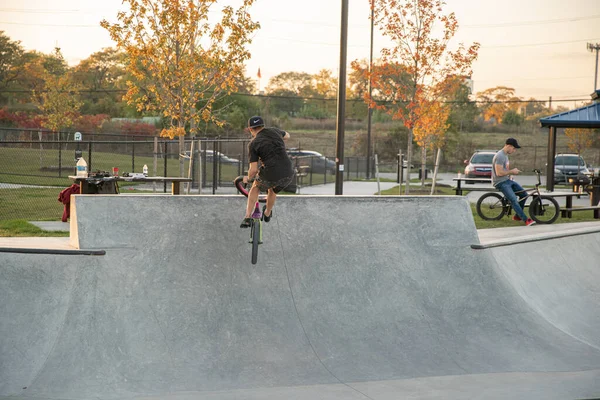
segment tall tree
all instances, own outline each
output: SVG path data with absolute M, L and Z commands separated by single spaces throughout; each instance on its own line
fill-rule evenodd
M 491 121 L 498 124 L 502 122 L 503 117 L 508 110 L 517 110 L 519 106 L 519 98 L 515 96 L 515 89 L 513 88 L 502 86 L 497 86 L 499 87 L 490 88 L 476 94 L 477 100 L 480 104 L 480 108 L 485 121 Z
M 368 99 L 370 106 L 383 109 L 395 119 L 402 121 L 408 130 L 407 161 L 410 166 L 412 158 L 413 129 L 423 114 L 418 111 L 425 102 L 438 100 L 444 94 L 439 91 L 447 86 L 439 84 L 452 76 L 471 76 L 471 63 L 476 59 L 479 47 L 477 42 L 466 48 L 460 43 L 454 52 L 448 47 L 459 26 L 454 13 L 443 14 L 443 7 L 446 3 L 442 0 L 375 0 L 373 4 L 374 22 L 383 34 L 392 42 L 392 46 L 381 51 L 382 68 L 372 70 L 371 75 L 373 87 L 383 94 L 392 98 L 391 103 L 379 103 L 373 98 Z M 391 82 L 387 79 L 381 79 L 391 75 L 387 68 L 401 66 L 409 78 Z M 411 186 L 407 184 L 405 194 L 409 193 Z
M 72 83 L 66 62 L 59 48 L 56 48 L 53 54 L 54 57 L 48 58 L 44 64 L 45 68 L 44 80 L 45 82 L 45 90 L 38 96 L 42 100 L 39 105 L 46 119 L 43 126 L 55 132 L 71 127 L 74 123 L 78 116 L 81 103 L 75 93 L 76 87 Z
M 293 94 L 300 97 L 309 97 L 315 94 L 312 84 L 313 76 L 304 72 L 292 72 L 283 72 L 269 79 L 269 83 L 265 89 L 267 93 L 275 95 L 279 93 L 284 93 Z
M 593 143 L 593 135 L 594 131 L 592 129 L 582 128 L 569 128 L 565 130 L 565 135 L 567 138 L 567 144 L 569 149 L 573 152 L 579 154 L 585 149 L 591 147 Z
M 444 141 L 444 136 L 450 125 L 447 123 L 450 112 L 450 108 L 438 101 L 429 101 L 427 102 L 422 102 L 420 106 L 417 110 L 419 117 L 416 121 L 414 128 L 414 136 L 415 140 L 421 149 L 421 186 L 424 187 L 427 155 L 427 149 L 434 151 L 443 147 Z
M 13 41 L 2 31 L 0 31 L 0 89 L 5 90 L 12 86 L 11 85 L 17 81 L 22 70 L 22 66 L 24 50 L 19 41 Z M 9 96 L 2 93 L 0 93 L 0 104 L 6 104 Z
M 130 82 L 126 97 L 129 102 L 136 104 L 139 110 L 158 110 L 170 123 L 170 127 L 160 134 L 172 138 L 179 136 L 179 151 L 183 154 L 186 126 L 194 134 L 199 123 L 211 121 L 220 126 L 224 123 L 213 114 L 213 106 L 220 96 L 235 90 L 235 77 L 243 75 L 243 63 L 251 56 L 246 47 L 251 42 L 253 32 L 261 26 L 252 20 L 248 10 L 255 0 L 242 0 L 239 8 L 235 9 L 230 6 L 222 7 L 220 20 L 212 24 L 209 12 L 217 0 L 124 0 L 128 10 L 119 12 L 117 16 L 120 23 L 112 24 L 105 20 L 100 23 L 108 32 L 119 48 L 128 54 L 127 70 L 145 87 Z M 184 175 L 184 158 L 180 162 L 180 174 Z
M 125 53 L 119 51 L 114 48 L 107 48 L 94 53 L 87 58 L 83 60 L 76 66 L 72 68 L 72 81 L 82 90 L 80 95 L 83 103 L 82 108 L 82 113 L 87 114 L 108 114 L 114 117 L 122 115 L 122 98 L 127 88 L 126 83 L 126 73 L 125 69 L 126 57 Z

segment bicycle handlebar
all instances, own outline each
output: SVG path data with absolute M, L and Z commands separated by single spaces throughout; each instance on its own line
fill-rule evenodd
M 234 179 L 234 184 L 239 193 L 243 194 L 246 197 L 248 197 L 248 193 L 247 186 L 243 181 L 244 176 L 239 176 Z M 266 203 L 266 198 L 259 196 L 258 202 L 262 203 Z M 248 184 L 252 184 L 256 179 L 254 178 L 248 180 Z

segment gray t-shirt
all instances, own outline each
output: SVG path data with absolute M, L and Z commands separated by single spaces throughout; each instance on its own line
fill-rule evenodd
M 508 156 L 503 150 L 498 151 L 494 157 L 492 163 L 492 184 L 495 186 L 502 182 L 506 181 L 510 179 L 509 175 L 498 177 L 496 174 L 495 165 L 501 165 L 503 170 L 508 170 L 509 165 L 509 161 Z

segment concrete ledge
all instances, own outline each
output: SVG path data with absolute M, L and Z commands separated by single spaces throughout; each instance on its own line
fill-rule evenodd
M 479 250 L 503 246 L 507 246 L 525 243 L 548 240 L 573 236 L 597 233 L 600 232 L 600 222 L 587 222 L 583 223 L 554 224 L 544 225 L 539 224 L 529 227 L 502 228 L 488 229 L 478 231 L 479 238 L 481 243 L 477 244 L 472 244 L 471 248 Z

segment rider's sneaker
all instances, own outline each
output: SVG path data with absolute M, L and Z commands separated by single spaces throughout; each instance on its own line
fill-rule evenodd
M 240 228 L 249 228 L 251 225 L 252 219 L 250 218 L 244 218 L 240 226 Z
M 525 223 L 527 227 L 528 226 L 531 226 L 536 224 L 536 221 L 535 221 L 530 218 L 528 218 Z
M 263 205 L 262 213 L 263 221 L 267 223 L 270 221 L 273 214 L 273 210 L 271 210 L 271 214 L 268 216 L 265 215 L 266 208 L 266 204 L 264 207 Z
M 522 221 L 522 220 L 518 215 L 514 215 L 512 218 L 513 221 Z

